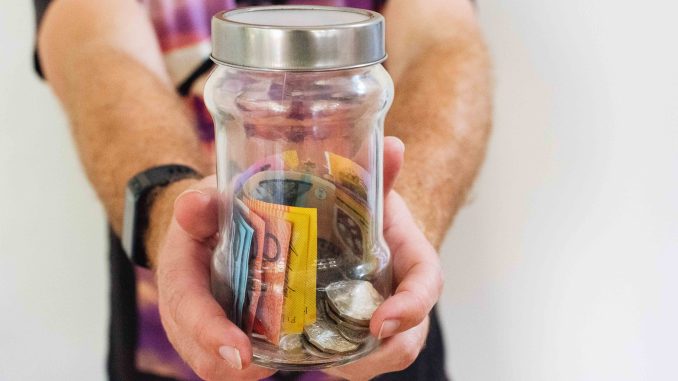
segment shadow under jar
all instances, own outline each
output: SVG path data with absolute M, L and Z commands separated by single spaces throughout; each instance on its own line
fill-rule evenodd
M 205 86 L 205 100 L 216 126 L 217 177 L 220 196 L 220 236 L 212 261 L 212 292 L 232 321 L 251 337 L 255 364 L 278 369 L 303 370 L 323 368 L 351 362 L 375 350 L 379 341 L 368 333 L 371 314 L 392 293 L 391 258 L 382 236 L 383 198 L 383 121 L 393 97 L 393 83 L 381 63 L 385 58 L 383 17 L 375 12 L 357 9 L 310 6 L 272 6 L 240 9 L 215 15 L 212 22 L 213 60 L 218 64 Z

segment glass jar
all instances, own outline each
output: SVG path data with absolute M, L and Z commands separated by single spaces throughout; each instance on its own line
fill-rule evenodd
M 375 12 L 360 9 L 305 6 L 274 6 L 241 9 L 216 15 L 213 20 L 213 59 L 218 65 L 205 84 L 205 100 L 216 126 L 217 184 L 221 196 L 219 241 L 212 259 L 212 291 L 232 321 L 251 337 L 255 364 L 279 369 L 304 370 L 334 366 L 356 360 L 375 349 L 379 341 L 368 332 L 372 313 L 391 292 L 391 257 L 382 235 L 383 176 L 383 122 L 393 96 L 393 83 L 380 62 L 385 59 L 383 17 Z

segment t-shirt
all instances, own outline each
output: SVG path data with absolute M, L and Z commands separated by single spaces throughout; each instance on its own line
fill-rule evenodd
M 171 346 L 161 324 L 157 302 L 158 293 L 152 274 L 149 270 L 131 264 L 124 253 L 118 237 L 110 231 L 110 270 L 111 274 L 108 372 L 111 380 L 199 380 Z M 211 17 L 218 12 L 242 6 L 273 4 L 307 4 L 341 6 L 380 10 L 386 0 L 253 1 L 217 0 L 140 0 L 146 9 L 157 36 L 167 70 L 178 91 L 196 114 L 196 128 L 206 154 L 213 154 L 214 127 L 202 97 L 202 91 L 207 72 L 213 67 L 209 58 L 210 46 Z M 435 380 L 446 379 L 444 368 L 444 351 L 437 318 L 433 313 L 427 345 L 415 363 L 404 371 L 378 377 L 384 380 Z M 320 372 L 278 372 L 270 380 L 293 380 L 318 381 L 331 379 Z M 38 25 L 50 0 L 34 0 Z M 35 54 L 36 69 L 40 72 L 39 58 Z

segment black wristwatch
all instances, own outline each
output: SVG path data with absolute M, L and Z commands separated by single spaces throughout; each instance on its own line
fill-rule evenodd
M 149 208 L 156 190 L 177 181 L 189 178 L 201 178 L 200 174 L 190 167 L 172 164 L 151 168 L 136 175 L 128 182 L 126 190 L 122 238 L 122 245 L 128 257 L 132 263 L 149 269 L 149 262 L 145 248 L 144 235 L 148 226 L 148 218 Z

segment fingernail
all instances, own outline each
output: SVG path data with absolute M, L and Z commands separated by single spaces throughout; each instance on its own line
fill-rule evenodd
M 227 346 L 223 346 L 218 349 L 220 355 L 228 364 L 231 367 L 238 370 L 242 369 L 242 363 L 239 350 L 233 347 Z
M 209 194 L 197 189 L 188 189 L 184 191 L 177 196 L 174 202 L 175 207 L 176 205 L 176 203 L 179 199 L 188 194 L 197 194 L 201 196 L 202 197 L 209 197 Z
M 378 338 L 380 340 L 383 338 L 389 337 L 395 334 L 401 323 L 397 320 L 385 320 L 382 324 L 379 331 Z
M 403 141 L 401 139 L 397 138 L 398 141 L 400 146 L 401 152 L 403 152 L 404 154 L 405 149 L 405 145 Z
M 187 194 L 193 193 L 198 194 L 202 196 L 209 196 L 207 193 L 201 190 L 197 189 L 187 189 L 180 193 L 178 197 L 180 197 Z

